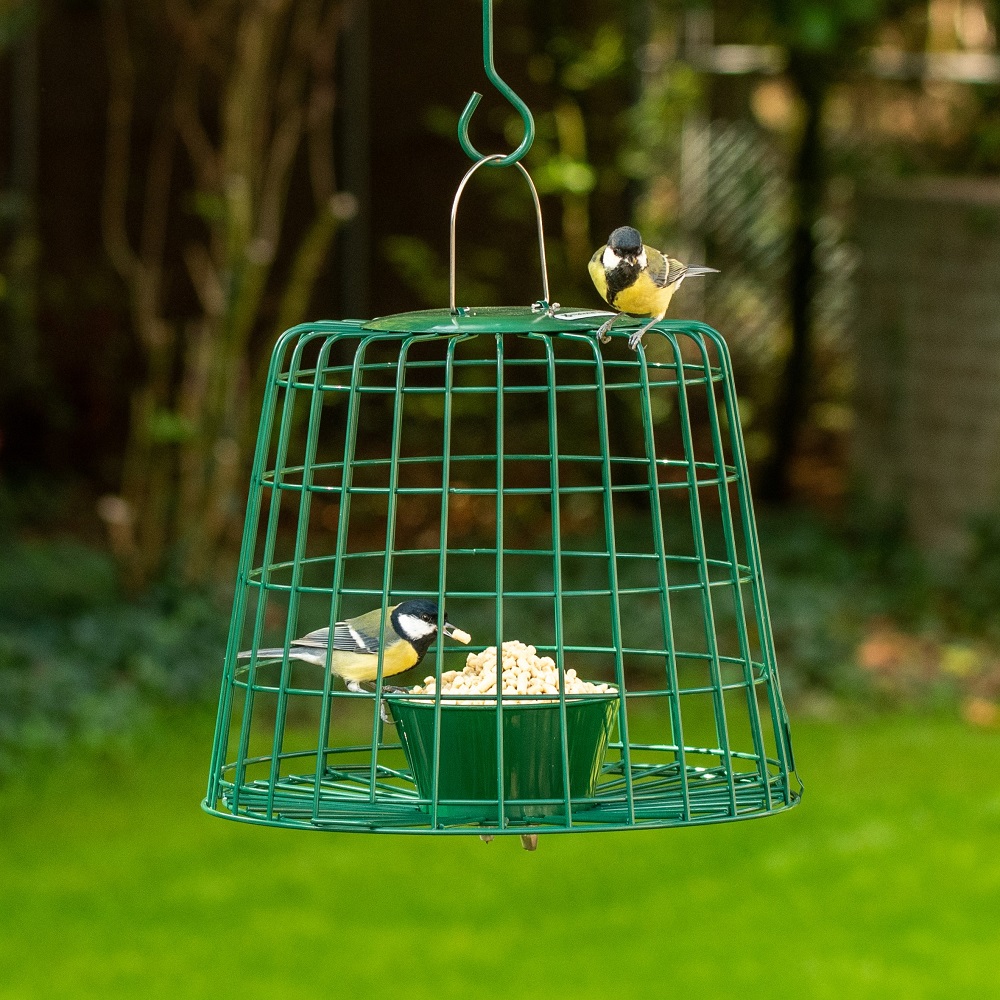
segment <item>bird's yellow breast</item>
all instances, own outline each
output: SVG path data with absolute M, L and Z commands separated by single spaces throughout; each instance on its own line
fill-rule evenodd
M 632 285 L 619 291 L 613 302 L 615 308 L 626 313 L 642 316 L 664 316 L 676 286 L 660 287 L 644 272 L 640 272 Z
M 378 656 L 371 654 L 350 652 L 335 650 L 332 657 L 331 667 L 334 673 L 348 680 L 357 681 L 374 681 L 377 676 Z M 418 658 L 415 649 L 407 642 L 398 642 L 385 651 L 383 666 L 383 677 L 391 676 L 409 669 L 416 664 Z
M 588 264 L 588 270 L 594 285 L 601 297 L 607 301 L 608 297 L 608 287 L 606 273 L 601 262 L 601 257 L 602 251 L 598 250 Z

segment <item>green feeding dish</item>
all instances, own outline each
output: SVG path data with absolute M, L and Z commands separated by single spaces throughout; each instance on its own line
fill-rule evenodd
M 550 701 L 504 705 L 502 712 L 502 754 L 498 753 L 498 708 L 494 705 L 441 704 L 439 720 L 433 698 L 422 700 L 396 696 L 386 698 L 417 790 L 429 809 L 436 800 L 440 817 L 494 825 L 504 816 L 513 819 L 567 815 L 566 775 L 568 771 L 570 807 L 585 811 L 594 795 L 619 707 L 617 695 L 590 695 L 565 699 L 567 746 L 563 754 L 560 704 Z M 498 795 L 498 776 L 501 761 L 504 775 L 502 804 Z M 435 785 L 435 747 L 439 760 Z M 440 728 L 439 744 L 435 738 L 438 724 Z
M 796 805 L 801 794 L 780 687 L 731 363 L 723 337 L 702 323 L 679 321 L 657 323 L 636 353 L 627 348 L 627 322 L 603 345 L 594 336 L 605 315 L 595 310 L 467 309 L 304 325 L 284 333 L 275 347 L 265 385 L 204 809 L 220 817 L 287 828 L 418 833 L 485 834 L 601 831 L 716 823 L 769 815 Z M 286 653 L 300 635 L 409 599 L 433 600 L 473 641 L 467 649 L 437 635 L 420 666 L 420 678 L 377 676 L 369 691 L 353 691 L 329 671 Z M 578 697 L 565 691 L 549 703 L 477 707 L 442 704 L 442 675 L 462 657 L 513 640 L 533 646 L 557 671 L 609 685 L 617 697 Z M 438 694 L 421 698 L 383 692 L 389 684 L 411 685 L 432 674 Z

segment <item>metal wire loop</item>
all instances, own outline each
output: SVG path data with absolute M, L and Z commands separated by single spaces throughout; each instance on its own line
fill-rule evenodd
M 496 164 L 505 158 L 501 153 L 482 158 L 467 171 L 457 189 L 453 202 L 450 221 L 450 235 L 449 306 L 453 314 L 457 312 L 456 301 L 456 231 L 458 207 L 465 187 L 472 176 L 479 168 L 488 163 Z M 551 302 L 545 248 L 544 231 L 540 200 L 534 184 L 528 172 L 518 161 L 515 165 L 527 181 L 534 203 L 536 218 L 543 289 L 542 303 L 545 309 L 549 309 Z

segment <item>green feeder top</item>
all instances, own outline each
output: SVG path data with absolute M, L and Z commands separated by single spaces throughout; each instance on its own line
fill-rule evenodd
M 428 309 L 379 317 L 364 324 L 363 329 L 376 332 L 399 333 L 438 333 L 444 335 L 475 334 L 539 333 L 552 334 L 592 330 L 596 323 L 612 314 L 602 310 L 563 308 L 556 304 L 549 309 L 540 303 L 534 307 L 463 307 L 453 311 L 446 309 Z

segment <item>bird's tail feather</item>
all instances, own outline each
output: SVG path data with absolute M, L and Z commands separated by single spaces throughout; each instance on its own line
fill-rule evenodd
M 686 278 L 694 276 L 699 276 L 711 273 L 719 273 L 718 269 L 702 266 L 688 266 L 685 270 L 683 277 Z
M 283 648 L 270 648 L 257 650 L 257 662 L 279 660 L 283 658 L 285 652 Z M 238 660 L 249 660 L 253 652 L 248 650 L 246 651 L 240 651 L 237 655 Z M 244 674 L 249 670 L 249 663 L 239 667 L 236 671 L 237 676 Z M 290 658 L 294 658 L 294 653 L 290 653 Z
M 263 660 L 282 659 L 285 651 L 283 648 L 269 648 L 257 650 L 257 661 Z M 252 651 L 241 651 L 238 655 L 238 659 L 250 659 Z M 294 651 L 291 651 L 289 656 L 294 659 Z

